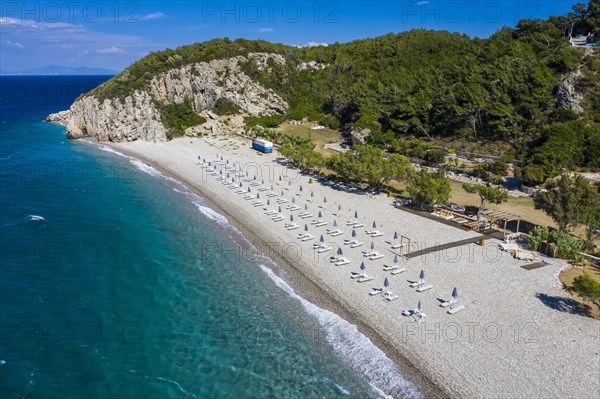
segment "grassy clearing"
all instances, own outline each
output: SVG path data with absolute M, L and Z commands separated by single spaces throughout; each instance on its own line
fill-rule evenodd
M 559 276 L 560 281 L 567 286 L 571 286 L 575 278 L 585 273 L 599 282 L 600 282 L 600 267 L 587 263 L 582 267 L 571 267 L 563 271 Z M 596 305 L 590 301 L 582 299 L 578 296 L 565 291 L 565 295 L 576 300 L 584 305 L 587 314 L 596 319 L 600 320 L 600 310 L 597 305 Z
M 311 130 L 310 127 L 314 124 L 309 122 L 301 125 L 294 125 L 284 122 L 278 127 L 273 130 L 305 138 L 310 138 L 316 145 L 315 150 L 326 156 L 334 154 L 335 151 L 323 148 L 325 144 L 339 142 L 342 138 L 341 132 L 331 129 Z

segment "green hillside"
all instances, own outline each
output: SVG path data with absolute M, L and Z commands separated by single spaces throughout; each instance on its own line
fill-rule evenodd
M 88 94 L 99 98 L 122 97 L 137 89 L 142 91 L 156 73 L 191 63 L 258 52 L 276 53 L 285 56 L 285 65 L 274 64 L 270 73 L 262 72 L 250 61 L 243 66 L 243 71 L 263 85 L 274 90 L 291 105 L 286 118 L 299 119 L 305 117 L 342 131 L 370 128 L 369 143 L 392 151 L 399 146 L 397 142 L 408 137 L 436 137 L 477 141 L 497 141 L 510 144 L 514 151 L 507 157 L 516 157 L 527 162 L 522 174 L 527 181 L 536 182 L 555 175 L 562 168 L 600 168 L 600 57 L 598 48 L 574 48 L 569 41 L 567 35 L 591 32 L 600 40 L 600 0 L 591 0 L 588 5 L 577 5 L 571 14 L 546 20 L 523 20 L 514 29 L 505 27 L 486 40 L 444 31 L 417 30 L 327 46 L 301 48 L 259 41 L 219 39 L 149 54 Z M 556 88 L 569 75 L 577 76 L 574 90 L 582 96 L 580 103 L 583 111 L 578 114 L 556 106 Z M 327 66 L 319 70 L 298 70 L 298 65 L 310 60 Z

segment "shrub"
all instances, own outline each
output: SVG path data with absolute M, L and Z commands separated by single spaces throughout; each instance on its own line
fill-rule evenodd
M 216 102 L 212 110 L 218 115 L 230 115 L 239 114 L 240 110 L 239 106 L 230 100 L 226 98 L 220 97 Z

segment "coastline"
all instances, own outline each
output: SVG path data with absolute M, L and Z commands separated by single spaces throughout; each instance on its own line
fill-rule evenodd
M 102 145 L 112 148 L 126 156 L 140 160 L 166 176 L 177 180 L 186 185 L 189 190 L 201 197 L 208 207 L 225 217 L 231 225 L 237 229 L 255 248 L 268 248 L 268 258 L 284 272 L 284 281 L 291 286 L 299 296 L 321 308 L 332 312 L 352 324 L 389 358 L 393 361 L 400 371 L 408 380 L 417 384 L 423 397 L 435 399 L 446 399 L 451 397 L 451 393 L 445 391 L 440 387 L 434 384 L 423 372 L 418 370 L 406 356 L 402 354 L 400 350 L 379 334 L 376 329 L 365 323 L 348 309 L 340 299 L 328 293 L 326 288 L 318 284 L 312 277 L 301 270 L 287 257 L 262 238 L 260 233 L 228 208 L 219 205 L 219 200 L 208 190 L 203 190 L 192 182 L 176 174 L 151 158 L 109 142 L 100 142 L 88 140 L 81 140 L 93 145 Z
M 477 397 L 493 395 L 500 396 L 578 396 L 568 387 L 557 383 L 556 387 L 544 387 L 542 383 L 526 388 L 533 378 L 527 376 L 511 387 L 510 377 L 517 378 L 529 368 L 547 359 L 536 359 L 535 355 L 552 348 L 536 348 L 521 364 L 514 355 L 524 352 L 523 342 L 518 342 L 510 350 L 513 355 L 497 359 L 501 367 L 500 371 L 473 361 L 453 363 L 454 349 L 463 354 L 474 353 L 482 363 L 506 349 L 501 345 L 481 339 L 475 343 L 462 340 L 457 344 L 439 341 L 439 336 L 432 342 L 405 337 L 405 326 L 416 326 L 415 322 L 399 315 L 397 305 L 394 309 L 394 318 L 381 316 L 378 306 L 373 306 L 365 296 L 368 287 L 382 283 L 378 282 L 360 288 L 360 300 L 356 296 L 356 283 L 350 286 L 345 278 L 336 276 L 355 269 L 336 269 L 326 276 L 315 270 L 315 266 L 297 259 L 291 260 L 280 251 L 272 249 L 273 240 L 286 235 L 270 230 L 284 230 L 281 226 L 273 224 L 257 212 L 254 219 L 248 216 L 249 207 L 240 205 L 251 205 L 227 191 L 231 197 L 224 201 L 222 187 L 197 181 L 191 173 L 197 158 L 182 153 L 182 147 L 188 147 L 186 141 L 193 145 L 192 153 L 207 153 L 211 147 L 219 153 L 235 158 L 236 152 L 217 147 L 219 140 L 186 139 L 160 145 L 149 143 L 98 143 L 112 148 L 124 154 L 141 160 L 168 176 L 174 177 L 204 199 L 209 205 L 227 218 L 230 223 L 240 230 L 245 237 L 258 248 L 270 248 L 269 257 L 288 274 L 287 280 L 301 296 L 323 308 L 332 311 L 353 324 L 390 358 L 410 381 L 416 381 L 425 397 Z M 487 319 L 504 321 L 506 317 L 510 320 L 511 312 L 489 315 L 490 305 L 473 294 L 467 301 L 467 312 L 472 311 L 471 318 L 442 319 L 447 316 L 438 310 L 431 319 L 445 323 L 458 321 L 464 325 L 471 320 Z M 360 198 L 350 193 L 334 193 L 330 187 L 322 187 L 317 182 L 314 186 L 333 196 L 339 194 L 340 204 L 344 202 L 344 196 L 355 196 L 345 201 L 349 204 L 356 201 L 364 212 L 374 211 L 374 203 L 385 205 L 388 200 Z M 386 215 L 401 216 L 408 224 L 415 223 L 418 229 L 422 224 L 425 231 L 433 232 L 436 222 L 423 222 L 418 217 L 401 214 L 396 210 L 384 209 Z M 600 331 L 600 324 L 579 321 L 584 325 L 576 332 L 587 340 L 597 338 Z M 517 321 L 523 323 L 531 313 L 541 311 L 540 303 L 528 304 L 532 312 L 525 312 L 525 317 L 515 317 Z M 554 276 L 554 270 L 549 266 L 543 270 L 543 290 L 553 290 L 547 286 L 547 275 Z M 584 389 L 598 390 L 598 384 L 592 379 L 596 377 L 592 369 Z M 509 267 L 516 266 L 514 260 L 501 258 L 492 266 Z M 414 306 L 413 299 L 406 299 L 402 288 L 395 288 L 403 296 L 402 303 L 404 307 Z M 426 242 L 428 233 L 419 240 L 428 245 L 435 245 L 443 235 Z M 415 260 L 410 260 L 405 263 L 420 269 L 428 266 Z M 454 285 L 466 278 L 463 270 L 458 270 Z M 465 263 L 465 270 L 469 270 L 469 263 L 477 263 L 478 258 L 469 256 L 470 261 Z M 483 285 L 481 295 L 496 295 Z M 548 326 L 542 324 L 542 338 L 547 338 Z M 581 335 L 581 331 L 592 325 L 591 335 Z M 448 270 L 437 270 L 442 280 L 447 276 Z M 438 265 L 447 266 L 453 262 L 437 259 Z M 474 233 L 456 234 L 460 237 L 475 237 Z M 517 288 L 532 292 L 532 285 Z M 251 159 L 258 158 L 254 153 L 243 154 Z M 172 154 L 181 154 L 181 159 L 173 160 Z M 533 315 L 535 321 L 543 324 L 542 318 Z M 507 306 L 521 303 L 520 298 Z M 262 216 L 265 224 L 266 228 L 258 221 Z M 390 234 L 387 224 L 382 230 Z M 160 152 L 165 149 L 171 150 L 171 154 Z M 288 234 L 288 239 L 293 239 L 294 234 Z M 556 382 L 555 375 L 548 379 Z M 557 319 L 565 321 L 562 314 Z M 417 326 L 422 331 L 424 323 Z M 471 290 L 475 291 L 477 286 L 471 286 Z M 587 362 L 597 359 L 592 356 Z M 495 269 L 493 273 L 503 273 Z M 550 292 L 543 295 L 558 294 Z M 434 313 L 433 307 L 428 313 Z M 552 267 L 561 268 L 560 264 Z

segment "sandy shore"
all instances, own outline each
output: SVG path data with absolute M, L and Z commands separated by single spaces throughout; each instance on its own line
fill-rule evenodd
M 309 177 L 275 163 L 278 154 L 260 154 L 250 149 L 247 140 L 220 138 L 180 139 L 165 143 L 140 142 L 111 144 L 117 150 L 141 159 L 176 177 L 197 191 L 220 211 L 258 247 L 270 250 L 269 254 L 288 274 L 291 285 L 309 300 L 338 314 L 353 323 L 391 358 L 407 376 L 424 386 L 426 397 L 443 396 L 474 398 L 556 397 L 591 398 L 600 396 L 600 322 L 569 312 L 569 299 L 563 294 L 556 276 L 565 263 L 559 262 L 529 271 L 519 267 L 527 263 L 497 250 L 498 241 L 489 239 L 483 247 L 471 244 L 410 259 L 400 257 L 398 265 L 407 271 L 396 275 L 382 269 L 384 264 L 391 265 L 395 256 L 390 245 L 395 232 L 410 239 L 412 251 L 441 244 L 478 237 L 478 233 L 468 232 L 395 209 L 390 198 L 351 192 L 325 184 L 309 183 Z M 244 177 L 247 170 L 250 180 L 257 174 L 258 185 L 251 187 L 252 193 L 271 205 L 257 206 L 226 186 L 198 163 L 198 155 L 210 162 L 221 159 L 239 163 Z M 328 260 L 332 252 L 318 254 L 311 248 L 321 235 L 336 249 L 341 247 L 350 264 L 334 267 Z M 454 286 L 460 291 L 458 303 L 466 308 L 452 316 L 440 305 L 441 301 L 450 299 Z M 388 289 L 400 297 L 392 302 L 369 294 L 373 287 L 382 287 L 385 277 L 390 283 Z M 342 242 L 351 238 L 352 229 L 346 222 L 356 220 L 365 226 L 356 229 L 356 240 L 364 243 L 362 247 L 352 248 Z M 420 300 L 427 317 L 422 321 L 401 314 L 404 309 L 414 308 Z M 429 291 L 417 292 L 408 282 L 418 280 L 422 269 L 425 273 L 425 282 L 434 286 Z M 383 258 L 371 261 L 360 251 L 370 251 L 372 241 Z M 273 222 L 263 208 L 277 210 L 281 205 L 283 221 Z M 367 273 L 373 280 L 362 284 L 350 278 L 352 272 Z M 297 235 L 304 232 L 305 223 L 315 239 L 303 242 L 297 239 Z M 364 231 L 372 230 L 374 220 L 383 236 L 372 238 Z M 310 225 L 320 211 L 327 225 L 320 227 Z M 334 220 L 343 234 L 331 238 L 325 229 L 333 229 Z M 283 225 L 290 222 L 290 214 L 301 228 L 289 231 Z M 297 215 L 309 211 L 314 216 L 303 220 Z M 293 199 L 300 210 L 288 211 Z M 280 197 L 289 201 L 280 205 L 275 202 Z M 366 266 L 364 272 L 358 267 L 363 260 Z M 243 190 L 247 191 L 250 182 L 243 182 Z M 272 191 L 276 196 L 266 197 Z

